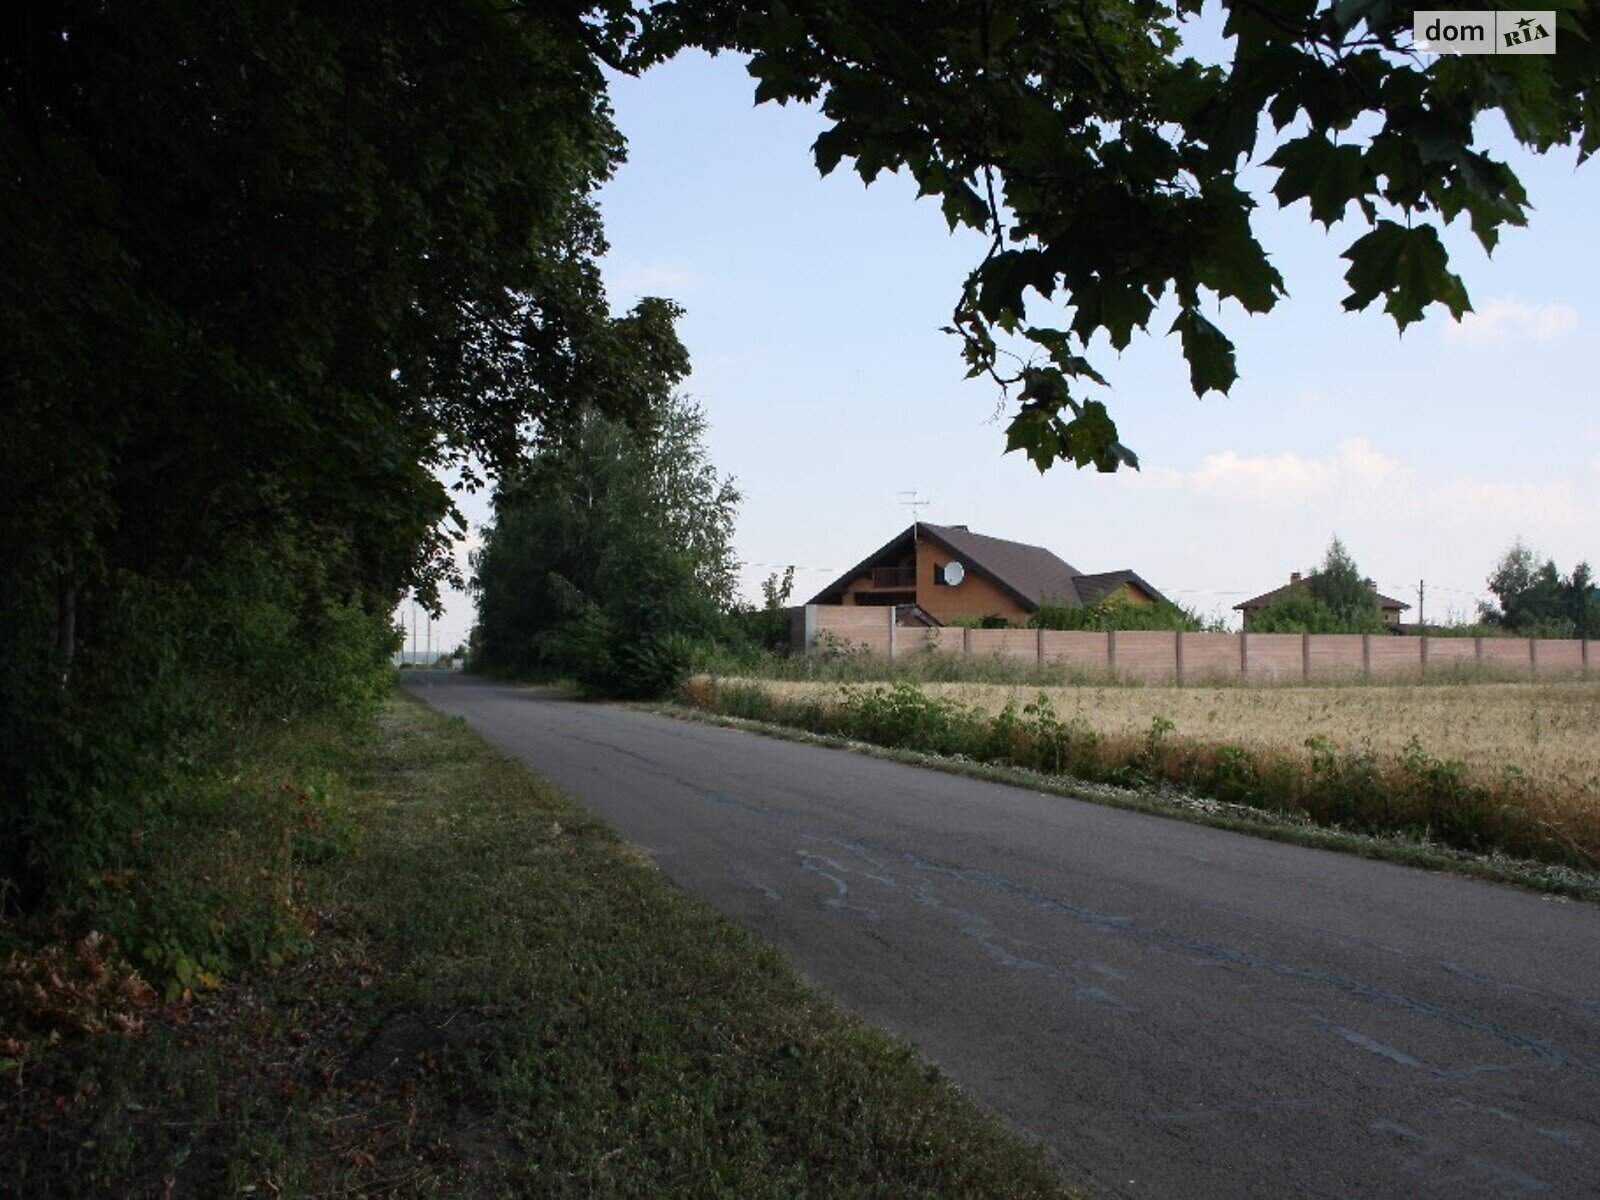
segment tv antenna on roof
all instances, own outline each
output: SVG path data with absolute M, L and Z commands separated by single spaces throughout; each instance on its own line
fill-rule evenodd
M 920 510 L 929 506 L 931 501 L 919 498 L 917 489 L 913 489 L 906 491 L 901 491 L 897 494 L 902 498 L 898 501 L 902 506 L 910 510 L 915 521 L 920 518 Z

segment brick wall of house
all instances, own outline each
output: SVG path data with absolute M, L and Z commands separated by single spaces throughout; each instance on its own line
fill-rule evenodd
M 942 547 L 924 539 L 917 542 L 917 598 L 923 608 L 942 622 L 948 622 L 954 619 L 996 616 L 1015 624 L 1025 624 L 1030 616 L 1026 608 L 964 564 L 968 568 L 961 584 L 953 587 L 936 583 L 937 569 L 958 560 Z

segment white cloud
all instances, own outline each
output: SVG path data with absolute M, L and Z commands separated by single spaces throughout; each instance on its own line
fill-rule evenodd
M 1572 477 L 1500 480 L 1460 477 L 1425 481 L 1408 465 L 1374 448 L 1366 438 L 1342 440 L 1328 457 L 1307 457 L 1291 452 L 1272 455 L 1243 455 L 1232 451 L 1206 456 L 1194 470 L 1154 467 L 1143 472 L 1145 485 L 1253 511 L 1261 516 L 1283 519 L 1296 509 L 1339 521 L 1380 517 L 1387 522 L 1411 523 L 1424 518 L 1436 527 L 1543 528 L 1581 524 L 1587 517 Z M 1600 473 L 1600 458 L 1587 465 Z
M 1445 340 L 1468 344 L 1496 344 L 1514 340 L 1555 341 L 1578 327 L 1579 318 L 1576 310 L 1564 304 L 1530 304 L 1513 295 L 1491 299 L 1464 316 L 1460 322 L 1442 326 Z
M 1581 516 L 1576 490 L 1568 478 L 1554 478 L 1546 480 L 1494 481 L 1454 479 L 1429 489 L 1420 499 L 1431 516 L 1442 524 L 1468 526 L 1489 521 L 1532 529 L 1577 522 Z
M 1241 455 L 1232 451 L 1207 456 L 1195 470 L 1187 471 L 1154 469 L 1152 480 L 1164 488 L 1190 491 L 1204 497 L 1261 504 L 1301 503 L 1339 496 L 1362 498 L 1391 492 L 1406 485 L 1411 473 L 1401 463 L 1375 450 L 1365 438 L 1341 440 L 1331 458 L 1307 458 L 1291 452 L 1274 455 Z
M 1384 592 L 1413 602 L 1416 580 L 1427 579 L 1429 614 L 1436 617 L 1452 606 L 1470 616 L 1492 563 L 1515 536 L 1523 537 L 1565 566 L 1593 553 L 1600 530 L 1600 515 L 1586 498 L 1600 481 L 1600 459 L 1589 442 L 1576 461 L 1530 465 L 1525 473 L 1489 475 L 1433 466 L 1434 455 L 1393 455 L 1392 447 L 1356 437 L 1315 453 L 1224 453 L 1207 456 L 1186 469 L 1147 467 L 1129 499 L 1116 540 L 1094 556 L 1073 546 L 1072 562 L 1129 563 L 1167 593 L 1204 609 L 1231 606 L 1316 562 L 1331 535 L 1337 534 Z

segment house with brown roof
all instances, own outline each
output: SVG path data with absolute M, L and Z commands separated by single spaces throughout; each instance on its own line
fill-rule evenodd
M 1309 584 L 1309 577 L 1294 571 L 1286 584 L 1234 606 L 1234 610 L 1242 613 L 1244 631 L 1249 631 L 1260 612 L 1293 592 L 1305 590 Z M 1411 607 L 1408 603 L 1378 593 L 1372 580 L 1368 579 L 1363 581 L 1378 602 L 1383 624 L 1387 629 L 1398 632 L 1401 613 Z
M 945 624 L 960 619 L 990 619 L 1022 626 L 1044 602 L 1076 607 L 1116 598 L 1140 604 L 1163 602 L 1166 598 L 1130 569 L 1086 574 L 1045 548 L 971 532 L 965 525 L 938 525 L 917 521 L 819 592 L 808 603 L 817 605 L 902 606 L 901 623 Z

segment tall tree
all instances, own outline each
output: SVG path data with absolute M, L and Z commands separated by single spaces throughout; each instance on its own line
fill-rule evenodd
M 1303 582 L 1291 584 L 1278 599 L 1255 614 L 1249 628 L 1256 632 L 1300 633 L 1374 633 L 1383 631 L 1382 613 L 1376 591 L 1364 577 L 1341 539 L 1334 535 L 1330 542 L 1321 565 L 1307 572 Z
M 249 694 L 251 709 L 308 696 L 291 676 L 317 664 L 352 663 L 331 641 L 362 625 L 368 662 L 382 659 L 387 614 L 403 588 L 429 592 L 449 570 L 453 503 L 440 475 L 503 467 L 586 405 L 633 418 L 687 368 L 670 304 L 648 301 L 620 319 L 609 313 L 596 262 L 605 245 L 591 196 L 621 155 L 591 34 L 568 14 L 509 13 L 480 0 L 387 4 L 270 0 L 118 5 L 72 0 L 8 6 L 0 30 L 0 405 L 0 549 L 9 575 L 0 599 L 0 875 L 33 896 L 116 844 L 161 792 L 173 731 Z M 204 681 L 218 683 L 216 705 L 193 699 Z
M 1481 605 L 1483 620 L 1511 631 L 1534 636 L 1587 637 L 1600 629 L 1600 604 L 1589 564 L 1580 562 L 1569 577 L 1563 578 L 1556 564 L 1519 539 L 1505 551 L 1487 580 L 1488 589 L 1496 598 L 1496 603 Z
M 605 246 L 589 195 L 621 155 L 598 67 L 572 24 L 525 13 L 512 20 L 477 0 L 384 6 L 233 0 L 142 9 L 87 3 L 24 6 L 0 48 L 5 93 L 0 239 L 9 269 L 0 288 L 10 427 L 3 473 L 6 509 L 31 518 L 6 530 L 66 586 L 89 584 L 96 563 L 111 561 L 145 573 L 178 574 L 219 531 L 277 518 L 283 503 L 352 531 L 351 581 L 383 588 L 432 585 L 446 561 L 433 530 L 452 505 L 434 473 L 474 462 L 513 462 L 528 430 L 591 401 L 642 410 L 634 375 L 682 372 L 668 309 L 646 308 L 620 323 L 610 320 L 594 260 Z M 259 494 L 270 483 L 280 496 L 264 513 Z
M 594 693 L 623 696 L 657 695 L 672 687 L 687 666 L 689 642 L 712 635 L 734 604 L 735 568 L 731 539 L 739 494 L 730 481 L 718 476 L 704 446 L 705 420 L 699 408 L 679 395 L 664 395 L 643 428 L 635 430 L 599 414 L 585 414 L 564 439 L 545 445 L 502 486 L 496 497 L 495 519 L 474 562 L 479 621 L 474 637 L 478 665 L 513 674 L 559 673 L 572 675 Z
M 1307 579 L 1307 590 L 1311 596 L 1322 603 L 1333 616 L 1338 632 L 1376 632 L 1382 629 L 1382 617 L 1376 592 L 1364 577 L 1342 541 L 1335 535 L 1331 540 L 1321 566 L 1310 573 Z

